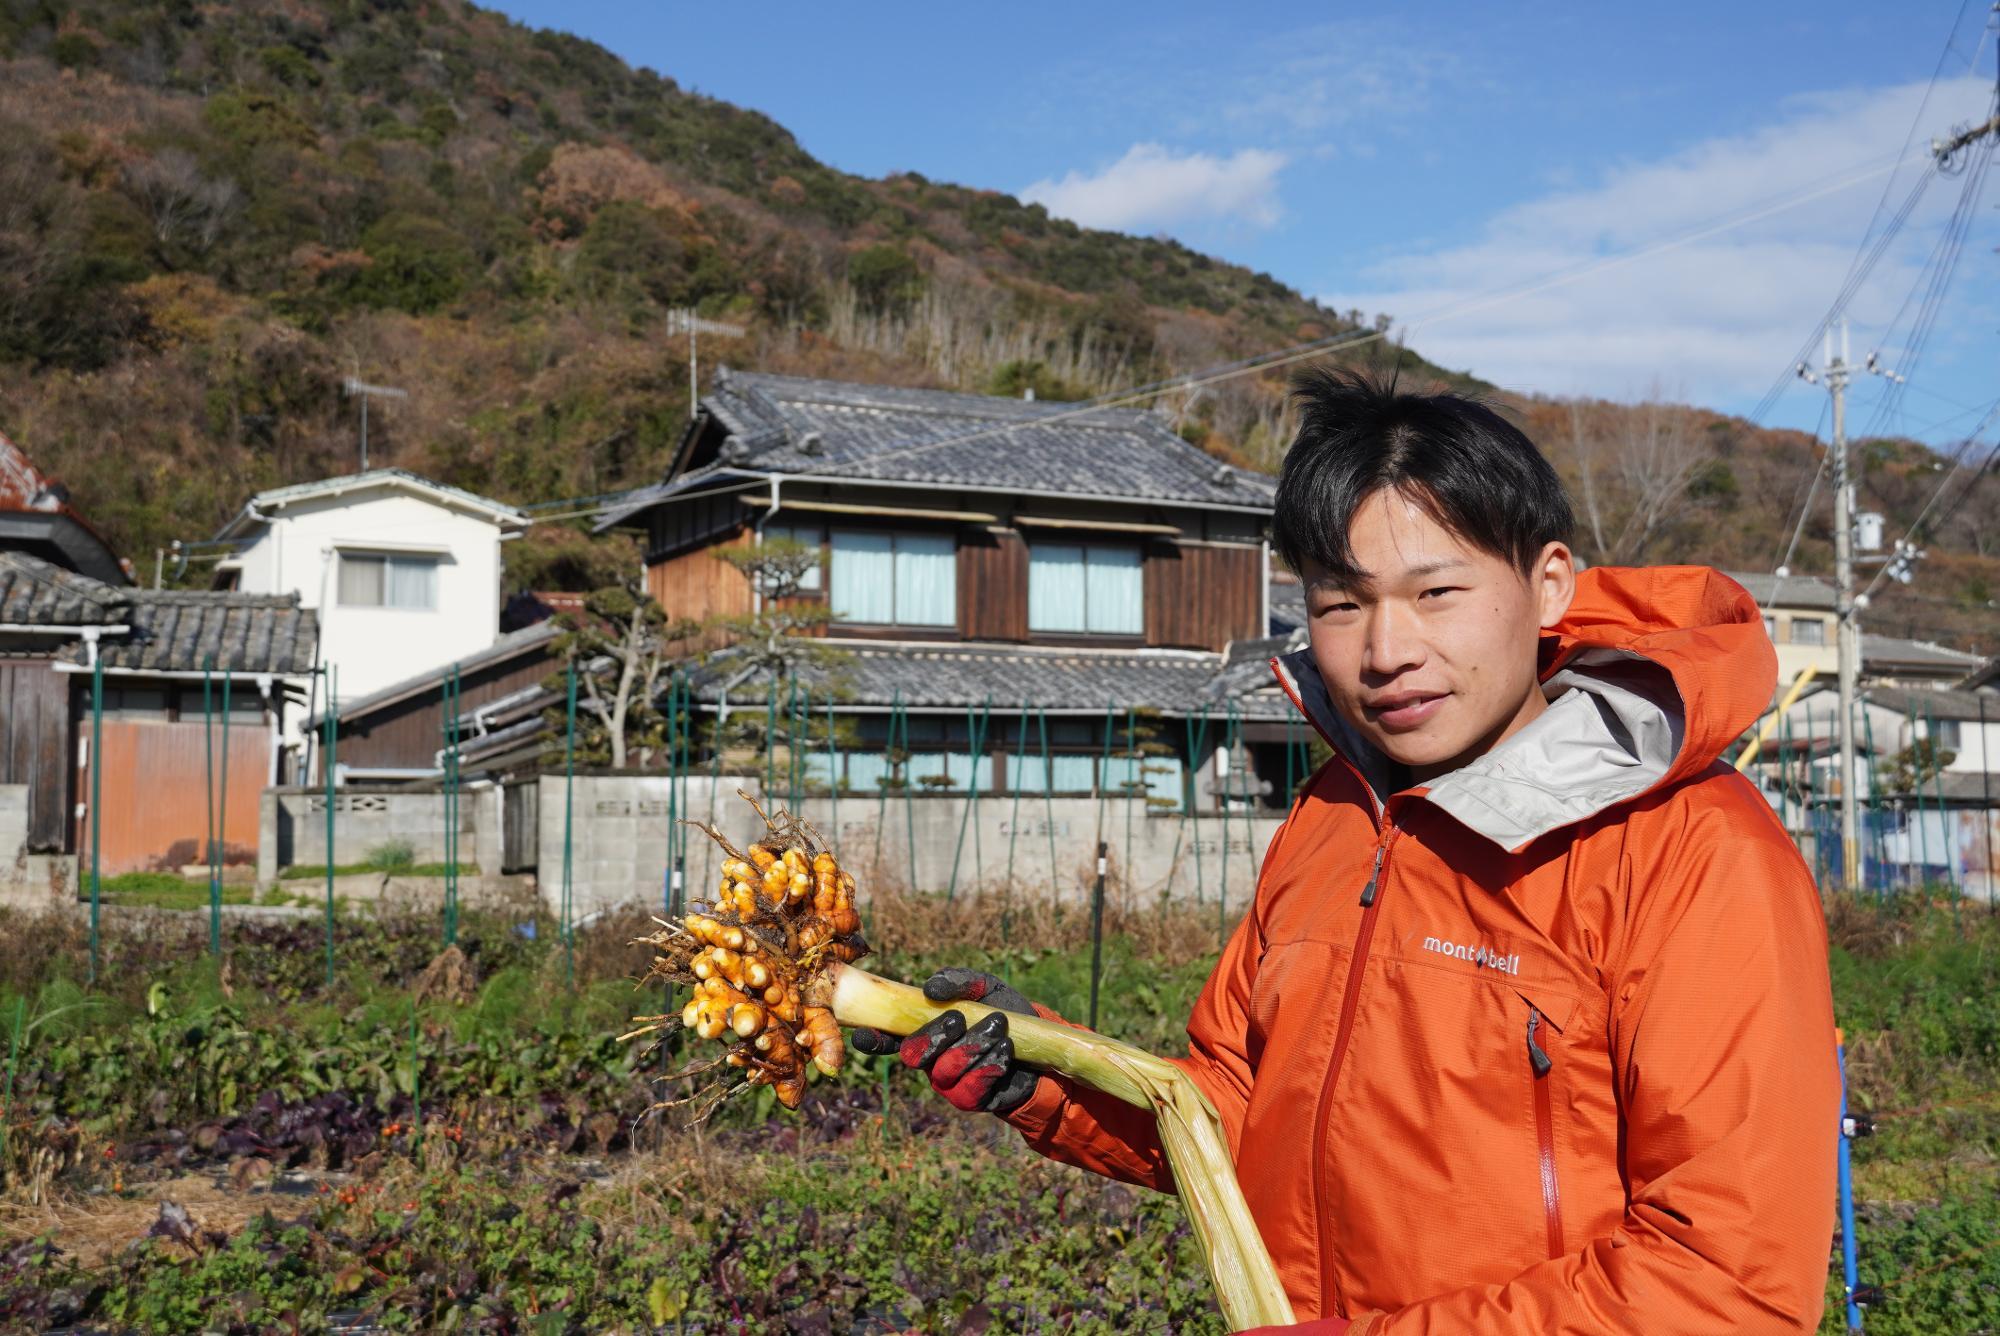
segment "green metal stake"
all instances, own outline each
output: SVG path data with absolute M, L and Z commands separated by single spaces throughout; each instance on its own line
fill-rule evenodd
M 802 779 L 802 753 L 799 745 L 800 731 L 800 683 L 795 674 L 790 680 L 790 691 L 787 714 L 788 807 L 794 814 L 798 812 Z
M 444 919 L 443 928 L 444 946 L 449 947 L 456 942 L 458 913 L 458 756 L 460 677 L 459 667 L 455 662 L 445 675 L 442 685 L 441 722 L 443 748 L 441 755 L 441 796 L 445 858 Z
M 90 759 L 91 904 L 90 917 L 90 952 L 89 983 L 94 984 L 98 974 L 100 953 L 101 867 L 101 834 L 102 816 L 101 793 L 102 750 L 101 733 L 103 686 L 102 652 L 93 647 L 92 664 L 92 729 Z
M 913 895 L 917 889 L 917 871 L 914 829 L 914 807 L 908 770 L 911 757 L 910 746 L 910 722 L 907 708 L 902 708 L 899 693 L 897 699 L 902 721 L 902 741 L 901 750 L 905 753 L 903 784 L 903 792 L 906 815 L 906 845 L 908 861 L 909 887 Z
M 881 845 L 886 822 L 886 805 L 889 789 L 887 781 L 890 768 L 890 754 L 893 750 L 896 712 L 900 704 L 900 688 L 895 694 L 885 733 L 883 759 L 884 771 L 878 778 L 878 808 L 875 835 L 873 863 L 879 875 L 881 867 Z
M 975 724 L 968 706 L 968 729 L 973 761 L 969 792 L 965 807 L 962 811 L 961 825 L 954 853 L 947 895 L 948 904 L 954 900 L 966 832 L 977 804 L 979 785 L 978 763 L 984 749 L 985 731 L 990 713 L 990 696 L 984 711 Z
M 1135 738 L 1135 712 L 1129 705 L 1126 714 L 1126 742 L 1130 769 L 1126 781 L 1127 788 L 1126 825 L 1126 859 L 1123 869 L 1124 884 L 1129 888 L 1133 878 L 1133 828 L 1134 806 L 1143 790 L 1143 771 Z
M 1014 745 L 1008 756 L 1008 778 L 1012 799 L 1012 807 L 1009 822 L 1007 870 L 1003 886 L 1002 931 L 1003 944 L 1010 941 L 1010 927 L 1011 894 L 1015 873 L 1015 852 L 1018 836 L 1021 788 L 1021 757 L 1026 741 L 1027 706 L 1024 700 L 1021 706 Z
M 1099 762 L 1096 770 L 1094 792 L 1097 800 L 1094 838 L 1101 839 L 1104 825 L 1104 810 L 1108 795 L 1108 762 L 1111 752 L 1111 743 L 1114 730 L 1115 705 L 1107 700 Z
M 767 706 L 767 727 L 765 737 L 766 770 L 763 788 L 763 799 L 768 803 L 775 784 L 776 686 L 776 680 L 774 675 L 766 684 Z
M 1222 871 L 1218 902 L 1218 943 L 1226 941 L 1227 908 L 1229 885 L 1230 850 L 1229 837 L 1229 806 L 1226 785 L 1222 819 Z M 1231 758 L 1232 777 L 1247 766 L 1243 763 L 1238 763 L 1236 751 L 1241 739 L 1241 722 L 1236 703 L 1232 700 L 1228 706 L 1225 745 Z M 1250 820 L 1246 811 L 1245 820 Z
M 826 741 L 830 811 L 829 823 L 832 831 L 832 837 L 837 843 L 840 839 L 840 826 L 838 810 L 838 797 L 841 781 L 835 742 L 835 718 L 832 695 L 830 691 L 825 702 L 826 724 Z
M 1038 707 L 1037 713 L 1039 722 L 1045 810 L 1045 831 L 1048 843 L 1051 880 L 1050 889 L 1060 913 L 1060 881 L 1056 852 L 1053 807 L 1054 777 L 1046 711 L 1046 707 Z
M 210 928 L 210 955 L 219 955 L 220 881 L 220 866 L 217 854 L 216 812 L 214 783 L 215 777 L 212 677 L 215 656 L 210 652 L 203 657 L 203 677 L 206 823 L 205 858 L 209 874 Z
M 1188 781 L 1186 791 L 1193 831 L 1194 852 L 1197 877 L 1197 906 L 1205 900 L 1205 881 L 1199 827 L 1201 804 L 1197 777 L 1205 749 L 1209 722 L 1207 705 L 1203 704 L 1199 709 L 1199 732 L 1196 727 L 1196 716 L 1189 716 L 1186 721 L 1188 737 Z
M 231 696 L 233 673 L 226 665 L 222 670 L 221 705 L 221 757 L 217 805 L 217 835 L 211 895 L 211 933 L 212 953 L 220 955 L 220 885 L 226 850 L 227 828 L 227 803 L 232 705 Z
M 571 926 L 573 903 L 573 799 L 577 690 L 576 667 L 573 654 L 567 664 L 565 759 L 565 811 L 563 857 L 563 886 L 561 898 L 562 930 L 565 952 L 565 974 L 567 986 L 574 987 L 573 935 Z
M 323 730 L 322 763 L 325 798 L 325 955 L 327 987 L 330 995 L 335 985 L 334 905 L 335 853 L 335 751 L 337 740 L 335 709 L 337 668 L 325 667 L 327 686 L 322 726 Z

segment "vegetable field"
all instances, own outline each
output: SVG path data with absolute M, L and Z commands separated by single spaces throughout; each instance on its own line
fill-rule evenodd
M 28 1331 L 474 1330 L 500 1332 L 1214 1332 L 1223 1326 L 1176 1202 L 1039 1161 L 993 1120 L 959 1116 L 883 1060 L 850 1053 L 835 1077 L 812 1076 L 796 1114 L 768 1086 L 727 1101 L 695 1131 L 642 1119 L 663 1055 L 615 1039 L 633 1014 L 664 1011 L 662 989 L 635 990 L 645 915 L 595 921 L 576 933 L 573 989 L 554 925 L 526 905 L 463 911 L 457 953 L 438 957 L 436 916 L 392 909 L 339 920 L 336 985 L 328 990 L 318 918 L 231 918 L 221 964 L 208 957 L 206 915 L 106 913 L 98 987 L 84 988 L 88 944 L 74 917 L 0 917 L 0 1027 L 11 1037 L 0 1163 L 0 1329 Z M 1855 1108 L 1877 1112 L 1876 1132 L 1855 1142 L 1862 1279 L 1880 1290 L 1866 1317 L 1870 1332 L 1954 1334 L 2000 1327 L 2000 923 L 1982 910 L 1833 904 L 1834 976 Z M 987 968 L 1061 1011 L 1082 1014 L 1090 987 L 1090 916 L 1013 897 L 1007 919 L 978 898 L 877 900 L 866 912 L 879 973 L 916 980 L 944 962 Z M 1214 915 L 1147 909 L 1108 917 L 1100 1028 L 1146 1049 L 1170 1052 L 1213 957 Z M 1841 1330 L 1835 1258 L 1825 1331 Z

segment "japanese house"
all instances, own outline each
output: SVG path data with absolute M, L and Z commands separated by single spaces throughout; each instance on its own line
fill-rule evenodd
M 719 553 L 782 537 L 820 553 L 795 596 L 832 614 L 823 639 L 843 660 L 831 670 L 803 669 L 795 683 L 766 684 L 724 649 L 696 672 L 695 709 L 711 720 L 739 710 L 832 712 L 851 745 L 809 759 L 815 783 L 860 793 L 901 786 L 944 792 L 979 790 L 1084 793 L 1143 786 L 1164 805 L 1279 802 L 1288 753 L 1298 773 L 1305 740 L 1263 664 L 1273 650 L 1266 533 L 1275 480 L 1210 457 L 1148 412 L 719 371 L 663 480 L 622 497 L 599 522 L 643 534 L 648 588 L 671 617 L 754 616 L 765 593 Z

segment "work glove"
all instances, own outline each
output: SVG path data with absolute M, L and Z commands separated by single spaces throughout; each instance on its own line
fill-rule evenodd
M 947 1011 L 903 1039 L 868 1028 L 857 1028 L 850 1036 L 856 1051 L 879 1056 L 896 1053 L 905 1066 L 926 1071 L 934 1090 L 959 1109 L 1007 1115 L 1028 1101 L 1039 1079 L 1039 1073 L 1016 1064 L 1005 1012 L 1035 1015 L 1026 997 L 992 974 L 961 968 L 948 968 L 933 975 L 923 986 L 924 995 L 933 1002 L 978 1001 L 999 1010 L 969 1027 L 962 1011 Z

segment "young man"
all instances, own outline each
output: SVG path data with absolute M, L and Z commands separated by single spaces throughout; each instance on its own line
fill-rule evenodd
M 1719 756 L 1769 705 L 1776 663 L 1755 604 L 1740 587 L 1701 567 L 1574 570 L 1571 510 L 1555 472 L 1521 433 L 1483 405 L 1450 395 L 1401 394 L 1354 376 L 1318 372 L 1300 384 L 1303 424 L 1280 476 L 1273 542 L 1306 585 L 1309 648 L 1274 662 L 1279 681 L 1335 751 L 1270 844 L 1257 894 L 1195 1008 L 1186 1065 L 1226 1120 L 1241 1184 L 1305 1331 L 1373 1336 L 1425 1333 L 1728 1333 L 1813 1331 L 1822 1309 L 1833 1220 L 1838 1085 L 1823 920 L 1813 881 L 1764 799 Z M 1013 1065 L 1002 1016 L 971 1028 L 954 1012 L 904 1042 L 857 1034 L 868 1051 L 897 1051 L 958 1106 L 1000 1112 L 1044 1155 L 1138 1184 L 1172 1187 L 1150 1117 L 1116 1101 Z M 926 991 L 1027 1011 L 1027 1001 L 990 976 L 947 970 Z

